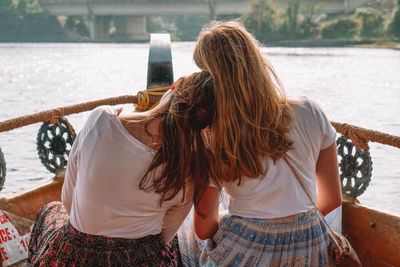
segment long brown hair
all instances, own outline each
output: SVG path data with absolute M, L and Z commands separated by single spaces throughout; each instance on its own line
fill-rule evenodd
M 213 142 L 217 162 L 223 162 L 228 171 L 219 175 L 219 181 L 239 181 L 243 175 L 252 178 L 256 178 L 265 172 L 262 162 L 262 157 L 266 156 L 271 157 L 274 161 L 282 157 L 292 146 L 292 141 L 288 139 L 287 134 L 291 125 L 291 109 L 281 84 L 272 66 L 262 55 L 260 51 L 260 45 L 248 31 L 243 26 L 236 22 L 214 22 L 204 27 L 199 35 L 194 53 L 194 60 L 200 69 L 210 72 L 213 78 L 216 94 L 216 103 L 217 115 L 215 125 L 213 129 Z
M 140 188 L 144 190 L 152 190 L 161 195 L 161 202 L 173 199 L 182 188 L 185 196 L 185 190 L 189 180 L 192 184 L 194 189 L 193 196 L 193 200 L 196 206 L 199 201 L 201 192 L 208 184 L 209 178 L 214 176 L 214 160 L 207 141 L 204 135 L 204 129 L 212 124 L 215 119 L 215 102 L 214 89 L 211 76 L 208 72 L 203 71 L 194 74 L 181 80 L 177 85 L 169 102 L 164 110 L 154 115 L 154 117 L 162 117 L 161 134 L 162 142 L 156 153 L 152 162 L 140 183 Z M 162 172 L 156 171 L 159 167 Z

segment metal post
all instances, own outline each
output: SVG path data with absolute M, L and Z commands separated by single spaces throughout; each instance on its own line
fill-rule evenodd
M 173 73 L 172 62 L 171 45 L 170 34 L 151 34 L 151 38 L 150 45 L 148 66 L 147 83 L 147 88 L 161 87 L 171 85 L 173 82 Z

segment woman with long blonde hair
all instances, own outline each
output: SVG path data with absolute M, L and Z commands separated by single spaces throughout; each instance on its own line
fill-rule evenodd
M 321 216 L 327 214 L 341 204 L 341 193 L 338 171 L 335 136 L 336 132 L 319 106 L 307 98 L 287 98 L 281 84 L 271 65 L 261 54 L 260 45 L 244 27 L 236 22 L 214 22 L 204 27 L 199 35 L 194 53 L 195 62 L 200 69 L 210 72 L 213 79 L 216 95 L 216 121 L 211 129 L 209 139 L 217 164 L 221 165 L 216 179 L 211 181 L 208 187 L 204 190 L 194 218 L 194 227 L 199 238 L 212 240 L 201 256 L 201 263 L 210 266 L 326 266 L 331 264 L 327 250 L 329 240 L 326 228 L 321 221 Z M 229 214 L 221 217 L 218 210 L 222 188 L 229 196 Z M 309 193 L 315 206 L 307 197 Z

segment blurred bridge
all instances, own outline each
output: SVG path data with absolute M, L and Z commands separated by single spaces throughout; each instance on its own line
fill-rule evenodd
M 146 16 L 188 15 L 207 15 L 212 19 L 219 15 L 240 15 L 246 12 L 250 7 L 252 0 L 39 0 L 41 6 L 54 16 L 90 16 L 91 20 L 90 27 L 90 36 L 92 40 L 105 40 L 109 38 L 110 23 L 112 19 L 118 34 L 124 38 L 139 41 L 146 41 L 150 38 L 146 30 Z M 318 0 L 322 13 L 337 13 L 345 11 L 350 11 L 370 1 L 366 0 L 336 0 L 328 1 Z M 286 6 L 289 0 L 282 0 L 278 1 L 270 1 L 271 5 L 282 7 Z M 307 2 L 311 0 L 303 0 L 301 2 Z
M 138 41 L 145 41 L 149 39 L 149 35 L 146 30 L 146 16 L 190 15 L 206 15 L 212 18 L 221 15 L 243 14 L 249 7 L 250 0 L 218 0 L 214 1 L 202 0 L 39 0 L 41 6 L 48 11 L 51 15 L 58 16 L 62 15 L 69 16 L 91 16 L 90 34 L 91 40 L 107 40 L 111 18 L 118 33 L 126 39 L 130 39 Z

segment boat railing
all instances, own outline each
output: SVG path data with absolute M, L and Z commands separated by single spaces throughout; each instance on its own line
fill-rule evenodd
M 63 176 L 68 160 L 69 153 L 76 135 L 73 127 L 66 118 L 66 116 L 92 110 L 97 107 L 103 105 L 135 104 L 137 108 L 143 110 L 155 104 L 162 95 L 170 86 L 155 88 L 141 91 L 136 95 L 127 95 L 97 100 L 48 110 L 0 122 L 0 132 L 8 131 L 25 126 L 42 122 L 37 135 L 37 149 L 39 158 L 44 166 L 58 177 Z M 355 199 L 363 193 L 364 193 L 371 180 L 372 172 L 372 161 L 369 149 L 369 142 L 374 142 L 400 148 L 400 137 L 381 132 L 368 129 L 345 123 L 331 122 L 337 132 L 341 134 L 337 139 L 338 158 L 343 195 L 348 199 Z M 6 161 L 0 147 L 0 191 L 3 187 L 6 176 Z
M 378 143 L 398 148 L 400 148 L 400 137 L 393 135 L 345 123 L 331 122 L 336 131 L 341 134 L 336 140 L 342 192 L 347 200 L 356 200 L 357 197 L 364 193 L 371 180 L 372 174 L 372 159 L 370 153 L 369 142 Z
M 66 116 L 92 110 L 99 106 L 106 105 L 135 104 L 138 110 L 144 110 L 149 108 L 156 104 L 161 97 L 171 86 L 161 87 L 139 91 L 137 95 L 127 95 L 97 100 L 58 108 L 48 110 L 0 122 L 0 132 L 8 131 L 25 126 L 42 122 L 37 135 L 37 149 L 40 160 L 47 170 L 53 173 L 58 177 L 63 176 L 68 160 L 69 153 L 76 136 L 75 130 L 66 117 Z M 0 146 L 0 192 L 4 185 L 6 174 L 6 163 L 3 153 Z

